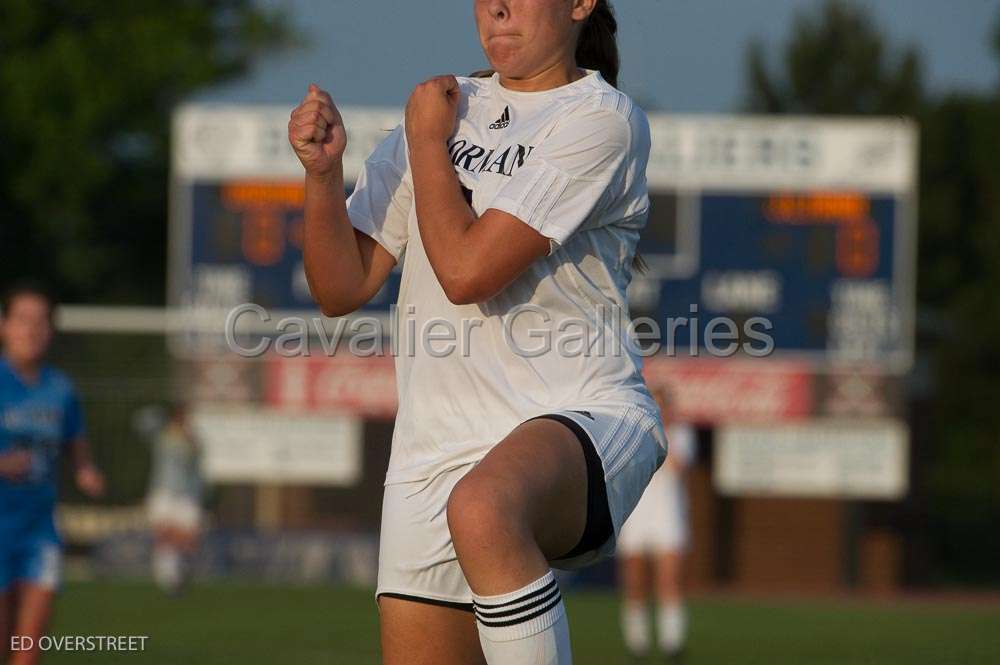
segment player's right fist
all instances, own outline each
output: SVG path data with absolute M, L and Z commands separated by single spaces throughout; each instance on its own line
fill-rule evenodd
M 0 453 L 0 477 L 9 481 L 20 481 L 24 479 L 30 471 L 33 459 L 31 453 L 26 450 L 20 449 L 14 449 Z
M 307 94 L 299 106 L 292 111 L 288 126 L 288 133 L 290 144 L 309 175 L 320 176 L 327 175 L 336 167 L 340 165 L 347 143 L 346 131 L 341 116 L 329 94 L 314 84 L 310 84 Z

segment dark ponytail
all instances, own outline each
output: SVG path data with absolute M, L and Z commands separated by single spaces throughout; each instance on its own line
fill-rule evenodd
M 617 40 L 618 23 L 609 0 L 598 0 L 593 11 L 586 21 L 579 37 L 575 56 L 577 65 L 583 68 L 600 71 L 603 78 L 617 88 L 620 65 L 620 59 Z
M 620 58 L 617 41 L 618 24 L 610 0 L 598 0 L 593 11 L 585 23 L 578 40 L 575 57 L 578 67 L 599 71 L 606 82 L 617 88 L 620 68 Z M 648 271 L 648 266 L 637 250 L 632 260 L 632 269 L 643 274 Z

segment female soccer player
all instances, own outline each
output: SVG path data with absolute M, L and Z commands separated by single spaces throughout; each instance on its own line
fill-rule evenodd
M 186 403 L 178 402 L 170 405 L 165 421 L 154 426 L 155 431 L 149 433 L 153 441 L 153 461 L 146 503 L 149 520 L 153 533 L 152 569 L 153 577 L 159 587 L 170 595 L 179 595 L 188 581 L 190 557 L 197 547 L 203 518 L 201 505 L 203 487 L 200 460 L 200 445 L 189 420 L 189 412 Z
M 633 657 L 643 657 L 652 649 L 646 599 L 651 589 L 657 605 L 656 618 L 657 646 L 664 656 L 674 658 L 683 651 L 687 623 L 681 584 L 683 558 L 688 544 L 688 518 L 686 488 L 684 474 L 695 454 L 695 431 L 688 425 L 671 421 L 670 399 L 666 388 L 659 388 L 654 394 L 666 422 L 670 449 L 669 459 L 654 475 L 637 506 L 622 528 L 619 539 L 619 569 L 623 595 L 621 620 L 626 646 Z M 652 563 L 652 585 L 647 580 L 647 563 Z
M 374 296 L 404 252 L 396 365 L 399 405 L 384 493 L 378 588 L 384 662 L 390 665 L 453 664 L 529 665 L 571 663 L 567 619 L 551 566 L 577 567 L 612 553 L 617 532 L 666 454 L 659 412 L 641 377 L 641 365 L 627 334 L 626 292 L 640 229 L 645 225 L 649 206 L 645 173 L 651 141 L 646 116 L 615 86 L 618 70 L 615 18 L 606 0 L 475 0 L 479 37 L 494 74 L 480 78 L 441 76 L 416 86 L 402 122 L 370 156 L 349 200 L 345 200 L 342 160 L 347 136 L 340 115 L 328 95 L 313 85 L 289 121 L 289 139 L 306 170 L 305 265 L 312 293 L 327 316 L 349 313 Z
M 80 490 L 93 497 L 103 493 L 104 479 L 92 462 L 84 434 L 80 408 L 72 384 L 62 373 L 44 363 L 44 357 L 52 337 L 52 301 L 41 288 L 25 285 L 12 288 L 0 303 L 0 340 L 4 349 L 0 364 L 0 640 L 0 662 L 12 644 L 10 636 L 29 637 L 16 642 L 36 647 L 11 653 L 10 665 L 27 665 L 38 661 L 37 644 L 48 622 L 52 601 L 60 579 L 61 549 L 54 522 L 58 477 L 58 462 L 64 449 L 69 447 L 75 466 L 75 478 Z

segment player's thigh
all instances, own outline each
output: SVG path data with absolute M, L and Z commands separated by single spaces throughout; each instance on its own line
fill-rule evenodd
M 656 585 L 660 595 L 667 598 L 679 595 L 681 591 L 683 571 L 683 553 L 678 550 L 660 551 L 655 555 Z
M 10 637 L 13 633 L 14 595 L 13 591 L 9 586 L 0 592 L 0 662 L 6 662 L 6 657 L 10 643 Z
M 383 596 L 379 600 L 380 625 L 383 665 L 485 665 L 473 614 L 465 610 Z
M 56 592 L 61 583 L 62 561 L 62 548 L 52 533 L 41 533 L 25 539 L 13 560 L 12 567 L 16 611 L 10 618 L 15 634 L 31 637 L 36 641 L 44 633 L 49 621 Z
M 650 587 L 647 572 L 646 557 L 640 553 L 619 554 L 618 563 L 621 591 L 626 600 L 639 601 L 644 600 L 648 594 Z
M 16 585 L 16 614 L 12 617 L 15 635 L 25 635 L 31 637 L 37 642 L 37 638 L 41 637 L 48 625 L 51 616 L 55 592 L 53 588 L 31 582 L 21 582 Z
M 490 451 L 458 484 L 453 492 L 449 512 L 450 520 L 453 507 L 468 520 L 480 524 L 488 535 L 492 529 L 494 518 L 504 521 L 512 528 L 527 528 L 545 557 L 553 560 L 564 555 L 578 543 L 585 528 L 587 515 L 587 465 L 578 436 L 565 425 L 552 419 L 540 418 L 522 423 Z

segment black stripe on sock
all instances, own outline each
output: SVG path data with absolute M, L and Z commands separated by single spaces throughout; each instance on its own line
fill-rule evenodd
M 490 610 L 507 607 L 548 593 L 551 588 L 556 587 L 556 582 L 553 578 L 550 582 L 541 588 L 528 593 L 523 596 L 510 601 L 496 604 L 491 604 L 481 603 L 473 600 L 473 605 L 478 608 Z
M 558 588 L 554 588 L 550 593 L 529 602 L 523 606 L 508 609 L 490 610 L 484 610 L 477 606 L 474 606 L 474 611 L 477 617 L 489 619 L 495 619 L 503 617 L 513 616 L 533 609 L 541 605 L 548 603 L 551 599 L 559 594 Z
M 530 621 L 545 614 L 557 606 L 561 601 L 561 595 L 557 595 L 555 599 L 547 605 L 533 613 L 525 617 L 512 620 L 497 622 L 483 619 L 477 615 L 477 621 L 487 627 L 496 628 L 509 627 Z

